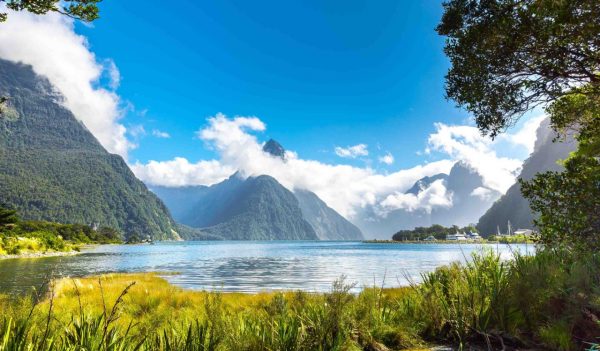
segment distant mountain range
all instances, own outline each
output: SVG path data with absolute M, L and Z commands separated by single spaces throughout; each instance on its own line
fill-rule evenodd
M 284 187 L 274 178 L 266 175 L 244 178 L 239 172 L 224 181 L 209 187 L 202 186 L 178 188 L 155 186 L 151 188 L 167 205 L 176 220 L 186 226 L 181 234 L 188 239 L 212 239 L 216 238 L 240 240 L 358 240 L 363 238 L 360 230 L 328 206 L 315 194 L 306 190 L 296 190 L 292 192 Z M 285 149 L 276 141 L 270 140 L 262 147 L 264 151 L 276 157 L 285 158 Z
M 417 196 L 431 186 L 435 181 L 441 181 L 452 200 L 452 207 L 434 207 L 429 211 L 422 209 L 411 210 L 405 209 L 395 209 L 383 216 L 374 209 L 367 209 L 356 218 L 356 224 L 370 237 L 385 239 L 389 239 L 391 235 L 399 230 L 410 229 L 420 226 L 424 227 L 439 224 L 445 226 L 450 226 L 454 225 L 465 226 L 476 221 L 491 205 L 500 195 L 498 192 L 486 188 L 487 196 L 479 196 L 474 192 L 479 188 L 484 188 L 483 179 L 476 171 L 463 162 L 456 162 L 448 175 L 442 173 L 420 179 L 404 193 Z
M 495 234 L 498 224 L 503 231 L 509 219 L 513 227 L 531 228 L 533 217 L 527 202 L 521 195 L 518 182 L 503 195 L 485 187 L 481 176 L 464 162 L 457 162 L 448 174 L 438 174 L 420 179 L 404 193 L 419 197 L 438 181 L 443 184 L 452 201 L 452 206 L 440 206 L 427 210 L 394 209 L 384 215 L 376 208 L 366 208 L 353 219 L 356 225 L 349 222 L 309 190 L 287 189 L 271 176 L 263 175 L 246 178 L 237 173 L 220 183 L 210 186 L 190 186 L 176 188 L 153 186 L 151 192 L 133 174 L 120 156 L 108 153 L 79 120 L 59 102 L 62 98 L 45 78 L 36 75 L 29 66 L 0 59 L 0 96 L 9 96 L 9 105 L 0 117 L 0 204 L 18 209 L 24 218 L 114 227 L 124 233 L 126 237 L 149 235 L 156 239 L 178 238 L 177 230 L 187 239 L 218 239 L 361 240 L 365 232 L 368 237 L 387 238 L 399 230 L 436 224 L 464 226 L 479 220 L 477 227 L 483 235 Z M 552 143 L 553 134 L 546 119 L 538 130 L 534 151 L 524 164 L 520 177 L 529 180 L 538 172 L 561 169 L 556 160 L 565 159 L 576 146 L 574 140 Z M 263 151 L 286 160 L 286 151 L 276 140 L 269 140 L 263 147 Z M 177 226 L 170 215 L 181 224 Z
M 156 239 L 170 239 L 176 237 L 175 226 L 166 207 L 142 182 L 135 177 L 121 157 L 107 152 L 94 137 L 72 113 L 60 104 L 62 98 L 45 78 L 36 75 L 30 66 L 0 59 L 0 96 L 9 96 L 8 107 L 0 117 L 0 204 L 14 208 L 26 219 L 55 221 L 65 223 L 77 223 L 112 227 L 124 233 L 127 239 L 133 236 L 144 237 L 148 235 Z
M 506 232 L 507 223 L 510 221 L 513 228 L 525 228 L 529 229 L 533 228 L 533 223 L 534 215 L 531 210 L 528 201 L 522 196 L 519 183 L 517 182 L 508 189 L 507 193 L 496 202 L 489 209 L 479 220 L 477 228 L 483 235 L 496 234 L 498 226 L 502 232 Z M 549 120 L 545 119 L 540 125 L 536 133 L 536 139 L 534 150 L 528 159 L 524 163 L 519 179 L 531 180 L 537 173 L 547 171 L 560 171 L 563 167 L 556 161 L 567 158 L 570 152 L 576 150 L 576 143 L 571 137 L 564 141 L 553 142 L 555 135 L 550 126 Z

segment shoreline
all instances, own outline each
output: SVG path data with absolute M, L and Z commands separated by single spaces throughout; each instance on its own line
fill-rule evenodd
M 477 240 L 462 240 L 458 241 L 454 240 L 447 240 L 425 241 L 418 241 L 414 240 L 406 241 L 384 240 L 363 240 L 362 243 L 379 244 L 459 244 L 457 245 L 464 244 L 536 244 L 532 241 L 521 241 L 507 242 L 499 241 Z
M 409 240 L 405 241 L 387 240 L 378 240 L 364 240 L 361 242 L 366 243 L 391 244 L 492 244 L 497 243 L 496 241 L 478 240 L 469 240 L 455 241 L 447 240 L 425 241 Z
M 62 252 L 58 251 L 42 252 L 30 252 L 17 254 L 7 255 L 0 255 L 0 260 L 19 259 L 42 258 L 53 257 L 72 256 L 82 253 L 79 251 L 74 250 Z
M 111 245 L 109 244 L 84 244 L 86 245 L 77 246 L 77 248 L 69 251 L 50 251 L 40 252 L 42 251 L 34 252 L 28 252 L 17 254 L 4 255 L 0 255 L 0 261 L 4 260 L 15 259 L 34 259 L 41 258 L 58 257 L 73 256 L 81 254 L 85 251 L 100 245 Z

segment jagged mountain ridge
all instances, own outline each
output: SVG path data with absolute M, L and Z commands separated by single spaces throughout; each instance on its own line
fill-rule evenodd
M 148 235 L 156 239 L 170 239 L 176 236 L 172 219 L 165 205 L 137 179 L 120 156 L 108 153 L 85 127 L 72 113 L 60 104 L 62 98 L 54 89 L 46 78 L 36 75 L 30 66 L 0 59 L 0 95 L 9 97 L 9 106 L 0 118 L 0 203 L 18 210 L 23 219 L 46 220 L 67 223 L 95 224 L 112 227 L 124 233 L 127 238 L 136 235 L 142 237 Z
M 437 181 L 442 181 L 452 200 L 452 207 L 433 207 L 431 211 L 419 210 L 395 209 L 383 216 L 372 208 L 367 209 L 357 217 L 357 226 L 370 237 L 381 239 L 389 239 L 393 233 L 403 229 L 412 229 L 416 227 L 437 224 L 448 226 L 456 225 L 463 226 L 473 223 L 478 219 L 500 194 L 491 190 L 488 198 L 482 198 L 474 195 L 473 191 L 480 187 L 484 187 L 483 178 L 465 162 L 456 162 L 447 175 L 442 173 L 420 179 L 404 193 L 417 196 Z

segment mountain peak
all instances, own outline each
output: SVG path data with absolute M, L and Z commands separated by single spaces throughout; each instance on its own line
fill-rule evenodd
M 437 180 L 441 179 L 444 180 L 448 179 L 448 175 L 443 173 L 442 173 L 431 176 L 426 176 L 415 182 L 413 186 L 404 193 L 409 194 L 417 195 L 423 190 L 424 190 Z
M 282 145 L 275 140 L 274 139 L 270 139 L 264 144 L 263 149 L 263 151 L 268 153 L 273 156 L 282 158 L 283 160 L 285 157 L 285 150 Z

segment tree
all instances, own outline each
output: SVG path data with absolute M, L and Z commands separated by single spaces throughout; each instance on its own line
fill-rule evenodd
M 529 182 L 521 181 L 521 187 L 532 208 L 539 216 L 535 222 L 540 230 L 541 241 L 549 247 L 566 247 L 574 249 L 600 249 L 600 99 L 600 0 L 565 1 L 561 0 L 452 0 L 444 3 L 445 12 L 437 30 L 439 34 L 447 36 L 445 51 L 453 64 L 446 77 L 446 95 L 473 114 L 481 131 L 494 137 L 516 122 L 523 114 L 540 105 L 546 109 L 558 139 L 568 134 L 574 135 L 578 142 L 578 149 L 564 162 L 565 172 L 548 172 L 539 174 Z
M 4 228 L 5 227 L 10 224 L 14 224 L 18 222 L 19 219 L 15 210 L 11 210 L 3 207 L 0 207 L 0 229 Z
M 94 21 L 99 18 L 99 11 L 97 4 L 103 0 L 17 0 L 0 0 L 0 3 L 5 3 L 7 8 L 16 11 L 26 11 L 38 15 L 43 15 L 50 12 L 59 13 L 67 16 L 73 18 L 88 22 Z M 0 13 L 0 22 L 3 22 L 7 20 L 7 13 Z
M 473 114 L 480 129 L 493 137 L 515 123 L 518 118 L 535 107 L 547 104 L 574 93 L 573 87 L 588 86 L 587 94 L 600 95 L 600 1 L 594 0 L 567 1 L 563 0 L 452 0 L 444 3 L 444 14 L 437 28 L 438 33 L 447 37 L 445 49 L 452 65 L 446 77 L 446 95 Z
M 600 250 L 600 198 L 598 190 L 600 186 L 600 163 L 593 158 L 581 157 L 570 158 L 565 164 L 565 171 L 561 173 L 557 172 L 547 172 L 537 176 L 529 182 L 521 182 L 521 188 L 524 195 L 530 202 L 531 209 L 539 213 L 539 217 L 534 221 L 540 229 L 540 241 L 548 247 L 561 247 L 577 251 Z
M 553 125 L 562 135 L 575 132 L 579 148 L 564 161 L 565 171 L 561 173 L 549 172 L 539 174 L 529 182 L 521 182 L 521 188 L 524 195 L 530 202 L 531 207 L 540 217 L 534 221 L 540 229 L 540 238 L 543 243 L 551 247 L 560 246 L 579 251 L 600 249 L 600 96 L 586 94 L 588 86 L 575 89 L 575 92 L 558 100 L 549 107 Z

